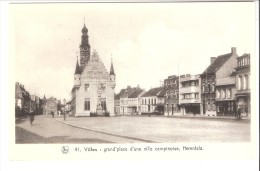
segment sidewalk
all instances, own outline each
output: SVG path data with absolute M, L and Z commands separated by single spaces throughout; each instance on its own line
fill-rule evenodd
M 151 114 L 150 117 L 165 117 L 168 118 L 166 117 L 173 118 L 189 118 L 194 119 L 192 118 L 197 119 L 221 119 L 225 120 L 224 119 L 232 120 L 236 120 L 238 119 L 234 116 L 212 116 L 196 114 L 197 115 L 189 114 L 183 115 L 179 113 L 176 113 L 172 115 L 170 113 L 169 117 L 168 115 L 155 115 Z M 128 115 L 118 114 L 113 117 L 149 117 L 148 115 Z M 250 119 L 252 118 L 243 116 L 242 115 L 241 120 L 252 120 Z

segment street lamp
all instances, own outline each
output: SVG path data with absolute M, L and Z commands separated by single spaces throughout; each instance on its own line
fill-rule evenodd
M 63 100 L 64 104 L 64 122 L 66 119 L 66 100 L 65 99 Z

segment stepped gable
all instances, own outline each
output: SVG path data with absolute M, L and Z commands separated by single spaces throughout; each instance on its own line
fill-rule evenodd
M 232 56 L 232 53 L 227 53 L 229 54 L 224 54 L 217 57 L 212 64 L 210 64 L 207 68 L 202 74 L 202 75 L 209 74 L 215 74 L 218 69 Z
M 95 51 L 94 51 L 90 59 L 83 69 L 81 77 L 83 78 L 81 79 L 105 79 L 105 80 L 109 79 L 109 74 L 104 65 L 104 64 L 99 57 L 98 53 Z

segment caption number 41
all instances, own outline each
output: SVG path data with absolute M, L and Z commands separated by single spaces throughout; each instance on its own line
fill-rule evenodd
M 81 149 L 78 147 L 77 146 L 74 150 L 77 152 L 81 152 Z

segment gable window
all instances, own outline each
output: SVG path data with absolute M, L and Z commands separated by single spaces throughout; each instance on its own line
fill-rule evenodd
M 99 87 L 99 89 L 103 94 L 106 90 L 106 84 L 104 83 L 100 83 L 98 89 Z
M 85 84 L 85 91 L 88 92 L 89 92 L 89 84 Z

